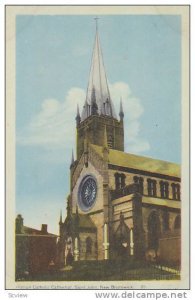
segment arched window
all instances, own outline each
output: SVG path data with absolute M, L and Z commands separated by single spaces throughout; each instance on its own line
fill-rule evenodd
M 134 176 L 133 179 L 135 184 L 138 184 L 138 190 L 140 194 L 143 194 L 143 181 L 144 181 L 142 177 Z
M 113 147 L 113 137 L 114 136 L 110 135 L 108 137 L 108 147 L 112 149 Z
M 179 215 L 177 215 L 175 219 L 174 225 L 174 229 L 180 229 L 181 227 L 181 216 Z
M 156 197 L 156 180 L 154 180 L 149 178 L 147 179 L 148 185 L 148 195 L 154 197 Z
M 154 211 L 149 215 L 148 222 L 148 247 L 157 251 L 159 245 L 160 229 L 160 222 L 158 214 L 156 211 Z
M 126 177 L 125 175 L 121 173 L 122 174 L 116 173 L 115 174 L 115 189 L 120 189 L 124 187 L 125 187 L 125 177 Z
M 172 183 L 171 186 L 172 186 L 172 190 L 173 200 L 180 200 L 180 185 L 178 184 Z
M 125 186 L 125 180 L 126 176 L 123 174 L 121 174 L 121 188 L 124 188 Z
M 119 187 L 119 173 L 115 173 L 114 177 L 115 175 L 115 189 L 118 189 Z
M 169 183 L 165 181 L 160 181 L 160 187 L 161 197 L 164 198 L 168 199 L 169 197 Z
M 92 239 L 89 237 L 87 237 L 86 240 L 86 254 L 91 254 L 92 252 Z

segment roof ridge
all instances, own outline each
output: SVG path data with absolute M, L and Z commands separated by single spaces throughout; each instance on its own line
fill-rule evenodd
M 115 149 L 110 149 L 111 151 L 115 151 L 123 153 L 126 155 L 129 155 L 141 158 L 150 159 L 150 160 L 159 161 L 165 163 L 174 164 L 180 166 L 180 164 L 178 163 L 173 162 L 169 161 L 156 158 L 149 156 L 140 155 L 132 153 L 122 151 Z
M 152 173 L 157 173 L 165 175 L 167 175 L 175 177 L 181 177 L 180 170 L 180 164 L 176 163 L 153 158 L 152 157 L 142 156 L 125 152 L 119 150 L 113 149 L 109 149 L 109 154 L 108 156 L 109 160 L 109 164 L 128 168 L 132 169 L 136 169 L 141 171 L 148 171 Z M 91 144 L 91 146 L 95 152 L 99 154 L 102 158 L 102 146 Z

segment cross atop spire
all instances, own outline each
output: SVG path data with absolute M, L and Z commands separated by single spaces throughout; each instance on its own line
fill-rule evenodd
M 94 19 L 96 24 L 96 33 L 98 30 L 98 23 L 99 17 L 96 16 Z
M 95 17 L 96 27 L 95 43 L 94 44 L 92 59 L 88 85 L 85 104 L 83 108 L 81 119 L 82 121 L 91 115 L 91 107 L 95 93 L 97 108 L 97 114 L 110 116 L 116 118 L 113 104 L 111 99 L 107 79 L 103 59 L 100 43 L 99 35 L 98 30 L 98 17 Z

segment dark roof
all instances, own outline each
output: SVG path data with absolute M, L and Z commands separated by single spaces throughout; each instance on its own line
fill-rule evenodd
M 41 235 L 50 236 L 57 237 L 57 235 L 50 233 L 49 232 L 45 233 L 40 230 L 39 230 L 25 226 L 23 226 L 23 234 L 32 235 Z
M 87 215 L 80 215 L 79 218 L 79 223 L 80 227 L 87 228 L 96 228 L 95 224 L 93 222 L 89 216 Z
M 111 149 L 109 149 L 109 154 L 108 156 L 109 164 L 138 170 L 149 171 L 154 173 L 172 176 L 180 178 L 181 176 L 181 169 L 179 164 L 174 163 L 160 160 L 148 157 L 140 156 L 134 154 L 126 153 L 122 151 Z M 102 152 L 103 147 L 97 145 L 91 144 L 90 145 L 103 159 L 103 150 Z
M 86 215 L 79 214 L 79 227 L 81 228 L 96 229 L 96 227 L 92 220 L 91 220 L 90 216 Z M 76 218 L 76 214 L 73 214 L 74 219 Z

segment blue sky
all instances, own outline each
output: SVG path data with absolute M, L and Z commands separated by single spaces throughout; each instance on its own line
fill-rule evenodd
M 17 139 L 16 150 L 16 213 L 21 213 L 24 218 L 25 224 L 37 228 L 43 223 L 48 223 L 49 231 L 57 233 L 60 210 L 61 208 L 65 217 L 66 198 L 69 191 L 69 169 L 72 147 L 75 152 L 75 116 L 77 103 L 82 107 L 84 102 L 88 79 L 95 32 L 94 16 L 40 16 L 20 16 L 16 17 L 16 135 Z M 174 162 L 180 163 L 180 150 L 181 136 L 180 132 L 181 76 L 181 46 L 180 17 L 171 15 L 137 15 L 113 16 L 106 15 L 100 16 L 99 31 L 105 66 L 110 88 L 110 93 L 118 114 L 120 97 L 122 97 L 125 114 L 125 147 L 128 152 Z

